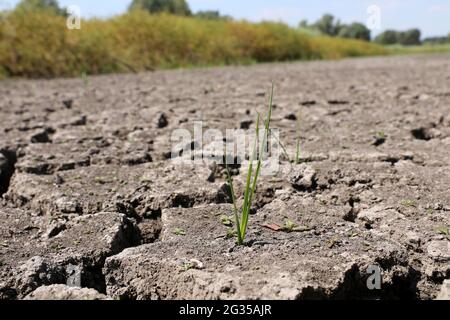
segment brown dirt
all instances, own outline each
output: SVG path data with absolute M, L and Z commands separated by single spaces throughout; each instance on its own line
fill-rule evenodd
M 86 84 L 80 79 L 44 80 L 8 80 L 0 83 L 0 274 L 0 299 L 44 298 L 175 299 L 345 299 L 350 298 L 435 299 L 445 279 L 450 279 L 450 237 L 442 231 L 450 227 L 450 55 L 445 55 L 418 56 L 219 68 L 93 77 Z M 281 174 L 260 179 L 246 246 L 238 247 L 228 235 L 232 229 L 223 223 L 223 216 L 231 216 L 230 196 L 223 172 L 212 172 L 209 166 L 179 166 L 169 160 L 172 131 L 181 127 L 192 131 L 194 121 L 203 120 L 206 127 L 217 129 L 254 128 L 255 113 L 267 110 L 265 93 L 272 79 L 276 85 L 273 127 L 281 129 L 281 139 L 291 155 L 295 154 L 297 122 L 294 116 L 300 114 L 302 164 L 292 166 L 285 160 L 281 160 Z M 370 291 L 366 286 L 367 268 L 373 264 L 382 269 L 382 289 Z M 235 167 L 237 189 L 241 192 L 245 171 Z M 278 230 L 288 219 L 298 227 L 292 232 Z M 73 287 L 96 289 L 81 291 Z

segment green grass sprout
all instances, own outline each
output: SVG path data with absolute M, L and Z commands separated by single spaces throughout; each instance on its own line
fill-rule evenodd
M 449 228 L 445 227 L 441 227 L 437 229 L 436 232 L 441 235 L 445 236 L 447 239 L 448 240 L 450 241 L 450 233 Z
M 286 219 L 285 222 L 284 227 L 283 229 L 287 232 L 291 232 L 296 231 L 294 230 L 298 227 L 297 226 L 292 220 Z
M 257 185 L 257 182 L 261 172 L 262 162 L 270 132 L 270 125 L 273 107 L 273 102 L 274 84 L 272 83 L 271 91 L 269 101 L 269 110 L 264 123 L 264 134 L 259 148 L 258 150 L 259 134 L 260 130 L 259 126 L 260 122 L 260 115 L 257 116 L 255 138 L 253 147 L 253 151 L 250 157 L 244 192 L 244 198 L 243 205 L 240 212 L 239 212 L 236 199 L 236 195 L 233 184 L 233 180 L 228 166 L 226 148 L 225 146 L 225 164 L 227 173 L 228 181 L 230 188 L 233 205 L 233 209 L 236 223 L 237 243 L 239 246 L 244 244 L 247 232 L 249 216 Z M 257 158 L 255 170 L 253 163 Z
M 186 234 L 187 233 L 183 230 L 185 229 L 179 228 L 175 228 L 173 232 L 175 235 L 180 236 L 185 236 Z
M 301 140 L 297 139 L 296 152 L 295 160 L 295 164 L 300 164 L 300 141 Z
M 86 72 L 82 72 L 81 74 L 81 78 L 83 82 L 83 85 L 86 87 L 88 87 L 90 83 L 89 80 L 88 76 Z
M 297 117 L 297 140 L 296 149 L 295 160 L 295 164 L 299 165 L 301 161 L 300 158 L 300 138 L 300 122 L 301 116 L 300 111 Z

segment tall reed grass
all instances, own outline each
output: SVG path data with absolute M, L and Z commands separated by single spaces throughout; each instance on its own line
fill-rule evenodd
M 43 12 L 24 13 L 19 11 L 0 15 L 0 74 L 7 76 L 40 77 L 79 76 L 83 73 L 92 74 L 150 70 L 148 69 L 211 65 L 244 64 L 248 63 L 313 59 L 336 59 L 351 56 L 379 55 L 385 53 L 385 49 L 377 45 L 360 41 L 335 38 L 310 36 L 284 24 L 267 22 L 255 24 L 243 21 L 216 21 L 167 15 L 151 15 L 146 12 L 137 11 L 106 19 L 91 19 L 82 21 L 81 30 L 67 30 L 65 18 Z

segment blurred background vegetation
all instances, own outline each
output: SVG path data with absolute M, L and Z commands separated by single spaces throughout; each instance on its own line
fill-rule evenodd
M 325 15 L 313 24 L 303 20 L 296 29 L 282 23 L 269 22 L 253 23 L 235 20 L 216 11 L 204 11 L 193 13 L 185 0 L 133 0 L 127 13 L 106 19 L 94 19 L 83 20 L 81 30 L 70 30 L 66 27 L 67 11 L 59 6 L 57 0 L 22 0 L 14 10 L 0 12 L 0 76 L 43 77 L 78 76 L 82 74 L 93 74 L 117 72 L 135 72 L 160 68 L 238 64 L 279 61 L 318 59 L 337 59 L 347 57 L 404 53 L 398 46 L 421 44 L 419 30 L 411 30 L 403 32 L 387 31 L 371 42 L 371 31 L 362 23 L 343 24 L 330 15 Z M 446 45 L 448 39 L 441 38 L 438 43 Z M 383 45 L 396 46 L 395 49 Z

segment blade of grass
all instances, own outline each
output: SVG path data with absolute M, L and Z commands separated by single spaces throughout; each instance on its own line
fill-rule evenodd
M 296 164 L 300 164 L 300 124 L 301 114 L 299 111 L 297 119 L 297 140 L 296 153 L 295 162 Z
M 296 155 L 295 162 L 296 164 L 300 164 L 300 141 L 298 138 L 297 142 L 296 151 Z
M 225 152 L 224 157 L 225 161 L 225 165 L 227 173 L 228 182 L 230 186 L 230 190 L 233 204 L 234 215 L 235 219 L 238 242 L 239 245 L 243 244 L 243 240 L 241 236 L 241 225 L 238 211 L 236 198 L 233 184 L 233 180 L 230 172 L 227 160 L 227 154 L 226 143 L 224 148 Z
M 282 149 L 284 155 L 287 159 L 289 163 L 292 163 L 292 161 L 287 151 L 287 150 L 280 140 L 279 138 L 272 134 L 271 133 L 271 137 L 275 138 L 278 143 Z
M 249 208 L 251 205 L 250 196 L 252 176 L 253 174 L 253 162 L 257 154 L 258 143 L 259 131 L 260 116 L 258 112 L 257 118 L 255 134 L 255 139 L 251 156 L 249 160 L 249 165 L 248 169 L 246 182 L 244 196 L 244 201 L 242 209 L 241 226 L 240 225 L 241 233 L 241 238 L 245 240 L 246 231 L 247 223 L 248 225 Z

